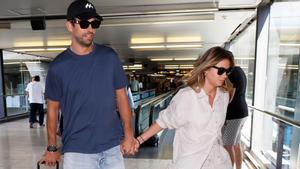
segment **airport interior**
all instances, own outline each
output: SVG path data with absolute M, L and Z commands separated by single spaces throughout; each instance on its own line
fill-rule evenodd
M 195 61 L 208 49 L 215 46 L 221 46 L 233 53 L 235 64 L 243 69 L 247 78 L 246 100 L 248 105 L 248 117 L 242 130 L 241 143 L 243 150 L 243 169 L 300 169 L 300 86 L 300 69 L 300 0 L 121 0 L 90 0 L 95 6 L 103 20 L 93 42 L 110 47 L 117 53 L 122 63 L 130 84 L 134 82 L 138 83 L 138 89 L 131 88 L 134 102 L 133 128 L 135 136 L 139 135 L 155 122 L 161 110 L 167 107 L 175 94 L 184 84 L 183 78 L 193 69 Z M 37 162 L 41 159 L 47 145 L 47 128 L 39 125 L 29 129 L 28 119 L 29 113 L 29 104 L 25 89 L 33 76 L 39 75 L 41 83 L 45 85 L 49 65 L 57 55 L 69 47 L 71 43 L 70 34 L 65 27 L 67 7 L 73 0 L 0 0 L 0 140 L 0 169 L 30 169 L 37 168 Z M 174 130 L 162 130 L 142 146 L 137 154 L 124 156 L 126 169 L 165 169 L 172 161 Z M 47 106 L 45 102 L 44 109 L 47 114 Z M 63 158 L 60 167 L 62 168 Z

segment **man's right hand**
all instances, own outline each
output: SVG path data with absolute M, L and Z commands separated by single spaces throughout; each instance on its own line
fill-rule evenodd
M 55 163 L 60 161 L 60 155 L 61 155 L 59 151 L 55 152 L 50 152 L 46 150 L 45 154 L 43 156 L 43 160 L 42 158 L 41 162 L 45 162 L 45 165 L 48 166 L 52 167 L 56 165 L 57 164 Z

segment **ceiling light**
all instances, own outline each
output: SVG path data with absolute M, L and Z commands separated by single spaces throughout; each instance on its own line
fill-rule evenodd
M 21 64 L 21 62 L 5 62 L 2 64 L 6 65 L 19 64 Z
M 236 57 L 233 59 L 238 60 L 255 60 L 255 58 L 253 57 Z
M 143 68 L 142 64 L 136 64 L 132 65 L 123 65 L 123 69 L 128 70 L 135 70 L 142 69 Z
M 13 49 L 13 51 L 18 52 L 34 52 L 49 51 L 62 51 L 66 49 L 66 47 L 51 47 L 47 48 L 25 48 Z
M 62 51 L 66 50 L 66 46 L 65 48 L 46 48 L 46 51 Z
M 193 69 L 194 68 L 193 65 L 165 65 L 164 68 L 167 69 Z
M 199 48 L 203 46 L 200 44 L 182 44 L 184 45 L 178 44 L 179 45 L 174 44 L 176 45 L 166 45 L 167 48 Z
M 40 51 L 44 51 L 47 49 L 43 48 L 25 48 L 23 49 L 15 49 L 12 51 L 19 52 L 31 52 Z
M 173 45 L 169 44 L 165 44 L 167 45 L 140 45 L 130 46 L 131 49 L 157 49 L 166 48 L 164 49 L 173 48 L 171 49 L 176 48 L 200 48 L 203 46 L 200 44 L 171 44 Z
M 40 64 L 42 62 L 40 61 L 26 61 L 22 63 L 29 64 Z
M 196 37 L 198 36 L 188 36 L 184 37 L 185 36 L 181 37 L 167 37 L 167 42 L 169 43 L 184 42 L 201 42 L 202 40 L 200 36 Z
M 23 41 L 15 42 L 14 45 L 16 47 L 40 47 L 44 46 L 44 42 L 42 41 L 38 41 L 31 40 L 27 41 Z
M 189 61 L 189 60 L 193 61 L 197 59 L 198 58 L 174 58 L 175 61 Z
M 295 47 L 299 47 L 300 45 L 300 43 L 280 43 L 280 46 L 286 46 Z
M 172 61 L 174 59 L 172 58 L 152 58 L 149 60 L 154 61 Z
M 150 49 L 161 48 L 165 48 L 165 45 L 138 45 L 134 46 L 130 46 L 130 48 L 135 49 Z
M 69 46 L 71 44 L 71 40 L 51 40 L 47 41 L 47 46 Z
M 162 43 L 164 42 L 164 38 L 162 37 L 146 37 L 142 38 L 132 38 L 131 40 L 131 44 L 141 44 L 156 43 Z
M 126 23 L 109 23 L 101 25 L 101 27 L 105 27 L 120 26 L 131 26 L 148 25 L 153 25 L 170 24 L 176 24 L 193 23 L 197 23 L 208 22 L 212 22 L 215 20 L 211 19 L 207 19 L 209 20 L 190 20 L 174 21 L 165 21 L 149 22 L 142 22 Z

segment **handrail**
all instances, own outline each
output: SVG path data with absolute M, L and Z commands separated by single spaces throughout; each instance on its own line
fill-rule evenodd
M 150 89 L 142 91 L 132 92 L 133 95 L 138 94 L 149 92 L 157 90 L 155 89 Z
M 278 120 L 291 125 L 295 127 L 300 128 L 300 123 L 298 121 L 292 120 L 288 118 L 284 117 L 274 113 L 266 111 L 250 105 L 247 106 L 250 108 L 256 110 L 269 115 L 273 117 Z
M 140 125 L 142 125 L 144 127 L 149 127 L 151 124 L 152 120 L 151 118 L 154 104 L 156 104 L 159 102 L 161 102 L 165 100 L 163 99 L 169 96 L 174 94 L 173 91 L 171 91 L 166 93 L 165 93 L 158 96 L 150 100 L 145 101 L 144 103 L 142 102 L 137 108 L 135 112 L 136 113 L 135 120 L 135 134 L 136 136 L 140 134 L 140 132 L 143 132 L 140 129 Z M 146 112 L 142 111 L 145 110 L 146 110 Z
M 143 103 L 142 102 L 141 107 L 144 107 L 157 101 L 162 99 L 164 97 L 170 94 L 172 92 L 169 92 L 165 93 L 155 97 L 153 100 L 149 101 L 145 102 L 147 103 Z

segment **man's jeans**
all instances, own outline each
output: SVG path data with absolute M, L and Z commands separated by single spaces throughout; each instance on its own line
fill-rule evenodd
M 66 169 L 125 169 L 123 156 L 122 155 L 120 151 L 120 146 L 116 146 L 112 148 L 107 150 L 100 153 L 94 154 L 71 153 L 65 153 L 64 156 L 64 161 L 63 168 Z

